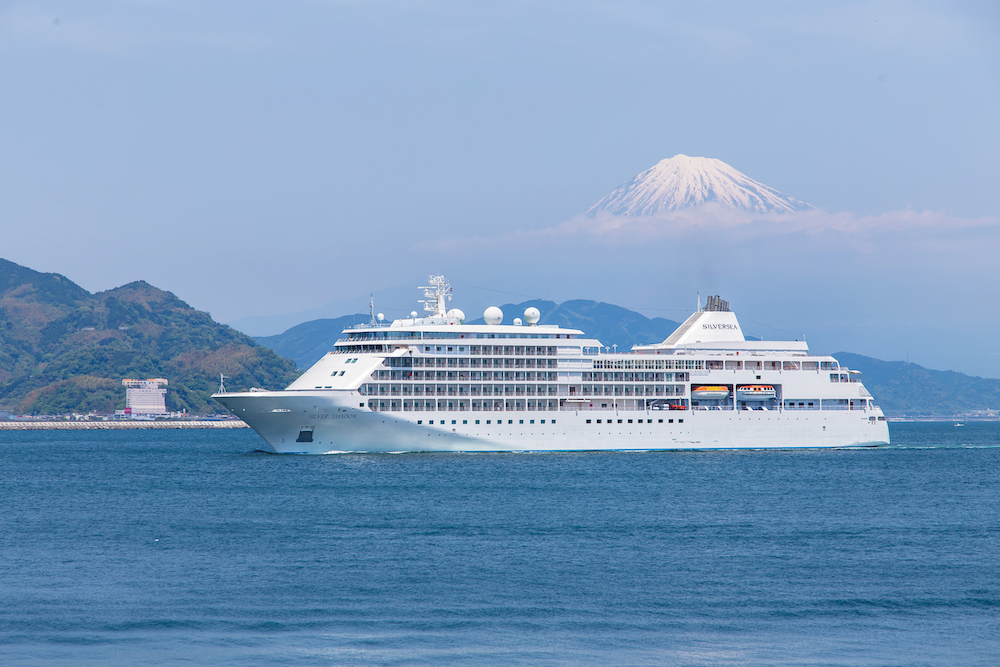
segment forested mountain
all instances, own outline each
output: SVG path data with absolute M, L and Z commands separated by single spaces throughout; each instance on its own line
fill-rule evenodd
M 41 273 L 0 258 L 0 408 L 17 413 L 51 414 L 91 411 L 109 412 L 124 407 L 123 378 L 168 378 L 167 408 L 205 414 L 225 411 L 209 397 L 218 386 L 220 372 L 231 378 L 226 385 L 232 389 L 252 387 L 283 388 L 297 376 L 293 363 L 256 344 L 252 338 L 212 320 L 207 313 L 195 310 L 172 294 L 140 281 L 93 295 L 60 274 Z
M 944 417 L 979 411 L 1000 409 L 1000 379 L 975 377 L 952 371 L 931 370 L 912 363 L 900 361 L 887 361 L 845 352 L 838 352 L 833 355 L 844 365 L 862 372 L 862 381 L 875 398 L 876 402 L 888 415 L 900 417 L 911 416 Z

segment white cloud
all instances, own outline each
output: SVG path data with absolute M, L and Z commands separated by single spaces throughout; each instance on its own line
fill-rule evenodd
M 857 240 L 876 235 L 913 232 L 948 234 L 949 230 L 1000 227 L 1000 217 L 964 218 L 942 211 L 918 211 L 907 209 L 875 215 L 861 216 L 850 213 L 829 213 L 819 210 L 774 214 L 761 214 L 738 211 L 712 204 L 708 204 L 690 209 L 652 217 L 630 217 L 599 214 L 594 217 L 580 215 L 554 226 L 535 230 L 515 230 L 494 235 L 433 240 L 419 243 L 415 250 L 441 249 L 455 251 L 487 247 L 517 248 L 523 245 L 544 242 L 573 242 L 579 244 L 615 244 L 652 243 L 703 234 L 712 235 L 725 234 L 743 239 L 787 235 L 833 233 L 852 237 Z

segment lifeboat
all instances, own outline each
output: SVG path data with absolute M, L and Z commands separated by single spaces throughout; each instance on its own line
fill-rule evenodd
M 758 400 L 776 398 L 776 391 L 774 387 L 770 385 L 743 385 L 736 388 L 736 393 L 738 398 L 744 400 Z
M 728 386 L 712 385 L 691 386 L 691 395 L 692 399 L 724 399 L 728 397 L 730 392 Z

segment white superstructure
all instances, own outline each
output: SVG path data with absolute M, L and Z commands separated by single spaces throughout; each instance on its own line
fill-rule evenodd
M 221 392 L 213 396 L 257 431 L 276 452 L 504 451 L 831 447 L 884 445 L 890 443 L 885 417 L 861 382 L 859 372 L 843 368 L 832 356 L 810 356 L 805 341 L 747 341 L 727 302 L 713 296 L 663 342 L 614 353 L 579 330 L 539 324 L 538 309 L 530 308 L 512 324 L 504 324 L 500 308 L 487 308 L 482 326 L 465 324 L 463 311 L 446 308 L 451 290 L 442 276 L 433 276 L 426 290 L 425 317 L 412 316 L 385 324 L 373 317 L 373 324 L 347 329 L 331 351 L 283 391 Z

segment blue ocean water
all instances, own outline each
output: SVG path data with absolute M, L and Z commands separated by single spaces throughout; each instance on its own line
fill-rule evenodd
M 263 443 L 250 431 L 0 432 L 0 663 L 7 665 L 546 665 L 777 664 L 854 665 L 995 665 L 1000 651 L 1000 423 L 891 424 L 894 446 L 882 449 L 712 452 L 279 456 L 254 451 Z

